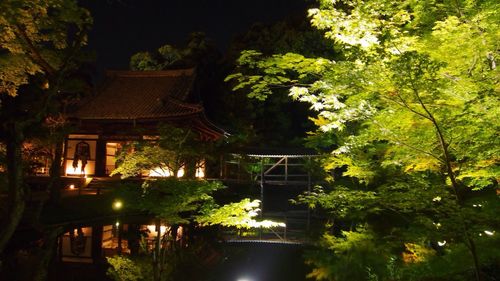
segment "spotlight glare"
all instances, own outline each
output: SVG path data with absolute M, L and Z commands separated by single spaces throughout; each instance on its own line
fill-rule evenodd
M 485 230 L 484 232 L 485 234 L 490 236 L 494 235 L 495 231 L 493 231 Z

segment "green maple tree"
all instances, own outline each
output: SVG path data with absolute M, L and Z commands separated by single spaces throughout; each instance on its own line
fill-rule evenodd
M 389 253 L 397 253 L 405 245 L 448 241 L 447 247 L 465 248 L 470 254 L 476 280 L 485 279 L 481 268 L 496 258 L 487 256 L 487 243 L 495 243 L 496 238 L 479 236 L 485 229 L 491 232 L 499 225 L 494 213 L 498 208 L 498 199 L 495 194 L 500 173 L 499 166 L 499 72 L 497 67 L 500 33 L 498 12 L 499 6 L 495 1 L 374 1 L 319 1 L 319 7 L 308 10 L 312 25 L 323 31 L 326 37 L 335 41 L 334 48 L 343 53 L 335 60 L 292 53 L 268 56 L 256 51 L 244 51 L 240 57 L 242 69 L 251 68 L 255 73 L 237 72 L 227 78 L 239 81 L 237 88 L 246 88 L 250 97 L 266 99 L 277 85 L 290 87 L 290 97 L 310 104 L 317 114 L 313 119 L 319 129 L 309 137 L 312 143 L 335 148 L 323 158 L 324 169 L 337 171 L 332 190 L 302 196 L 299 201 L 328 210 L 332 218 L 354 222 L 358 225 L 368 223 L 372 240 L 388 245 Z M 323 259 L 317 258 L 318 274 L 310 275 L 319 279 L 337 279 L 341 270 L 328 271 Z M 382 268 L 379 272 L 365 272 L 364 278 L 376 276 L 392 280 Z M 389 261 L 389 254 L 372 251 Z

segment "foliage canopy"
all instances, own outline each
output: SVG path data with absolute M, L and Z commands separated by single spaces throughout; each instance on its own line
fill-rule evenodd
M 78 6 L 76 1 L 56 0 L 29 1 L 7 0 L 0 3 L 0 61 L 0 94 L 7 94 L 15 96 L 19 87 L 28 83 L 30 77 L 39 74 L 47 76 L 54 76 L 68 68 L 73 67 L 67 57 L 73 56 L 74 47 L 86 43 L 86 32 L 92 23 L 92 19 L 88 11 Z
M 274 92 L 273 88 L 287 86 L 292 98 L 309 104 L 317 114 L 313 119 L 318 128 L 309 138 L 312 145 L 335 148 L 323 158 L 324 169 L 336 171 L 332 190 L 306 194 L 298 199 L 302 202 L 326 209 L 337 223 L 333 229 L 343 228 L 343 223 L 370 224 L 371 237 L 378 243 L 388 243 L 391 254 L 401 253 L 401 249 L 409 250 L 408 243 L 431 246 L 438 241 L 448 241 L 448 249 L 464 244 L 473 256 L 476 279 L 482 278 L 479 263 L 488 264 L 493 260 L 477 258 L 476 240 L 484 246 L 483 240 L 495 243 L 495 238 L 478 237 L 484 230 L 498 227 L 498 219 L 493 214 L 498 208 L 498 198 L 494 195 L 500 176 L 499 139 L 500 77 L 497 65 L 500 48 L 500 5 L 495 1 L 404 1 L 371 0 L 367 1 L 319 1 L 319 7 L 309 10 L 311 25 L 324 32 L 324 36 L 334 41 L 333 48 L 342 52 L 338 58 L 308 57 L 293 53 L 269 55 L 253 50 L 242 51 L 239 61 L 241 69 L 226 79 L 239 81 L 236 88 L 247 89 L 249 97 L 265 99 Z M 388 279 L 386 269 L 365 272 L 364 279 L 379 277 Z M 316 274 L 317 279 L 338 279 L 338 274 Z M 410 263 L 401 256 L 397 260 L 402 263 Z M 443 249 L 435 246 L 438 253 Z

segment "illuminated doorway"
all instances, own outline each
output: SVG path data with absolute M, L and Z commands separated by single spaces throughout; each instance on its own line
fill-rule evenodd
M 127 143 L 128 142 L 107 142 L 106 144 L 106 148 L 105 169 L 105 175 L 109 175 L 116 169 L 117 165 L 117 159 L 121 152 L 123 148 Z

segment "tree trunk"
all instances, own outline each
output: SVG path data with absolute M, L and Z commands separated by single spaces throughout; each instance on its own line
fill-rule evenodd
M 417 92 L 414 92 L 422 108 L 426 112 L 429 121 L 431 121 L 435 129 L 440 146 L 443 153 L 443 159 L 447 173 L 448 178 L 450 179 L 453 190 L 455 195 L 456 201 L 459 206 L 463 206 L 463 201 L 459 193 L 460 184 L 457 180 L 454 172 L 452 166 L 452 161 L 450 156 L 449 147 L 449 143 L 445 139 L 445 137 L 438 122 L 422 100 Z M 482 281 L 482 276 L 479 261 L 476 248 L 475 243 L 473 239 L 469 233 L 469 227 L 461 211 L 461 209 L 458 214 L 461 221 L 464 234 L 465 238 L 465 242 L 469 250 L 473 260 L 474 265 L 475 277 L 476 281 Z
M 23 216 L 25 205 L 25 193 L 23 183 L 22 145 L 23 140 L 22 127 L 18 122 L 12 122 L 6 125 L 6 162 L 6 166 L 8 185 L 7 210 L 6 215 L 2 220 L 0 227 L 0 255 L 2 254 L 9 240 L 10 240 Z
M 38 257 L 38 263 L 33 274 L 32 280 L 37 281 L 43 281 L 47 280 L 49 270 L 49 266 L 54 256 L 58 237 L 62 232 L 62 228 L 56 228 L 54 229 L 48 230 L 44 238 L 43 245 L 41 246 L 40 253 Z
M 185 167 L 185 174 L 184 178 L 191 179 L 196 179 L 196 159 L 191 158 L 187 159 L 184 169 Z
M 49 202 L 53 205 L 59 204 L 60 200 L 62 184 L 61 179 L 61 165 L 63 149 L 63 145 L 62 141 L 56 143 L 53 157 L 51 165 L 49 171 L 49 177 L 50 177 L 47 189 L 49 192 Z M 34 214 L 33 223 L 37 224 L 42 213 L 44 207 L 46 203 L 46 200 L 40 200 L 37 206 Z
M 61 180 L 61 168 L 63 149 L 63 144 L 62 140 L 57 142 L 56 142 L 54 154 L 49 172 L 50 178 L 48 189 L 50 193 L 50 203 L 54 204 L 58 204 L 60 200 L 61 193 L 60 193 L 62 185 Z
M 458 205 L 462 205 L 463 201 L 459 193 L 459 184 L 456 178 L 452 168 L 450 157 L 448 149 L 448 145 L 444 139 L 443 135 L 440 130 L 435 121 L 434 122 L 437 131 L 441 146 L 444 154 L 444 158 L 448 176 L 452 184 L 452 188 L 453 188 Z M 482 281 L 482 276 L 475 243 L 473 239 L 469 233 L 469 228 L 465 219 L 463 216 L 462 212 L 459 212 L 459 216 L 461 220 L 465 238 L 465 242 L 469 250 L 473 260 L 474 266 L 475 276 L 477 281 Z

